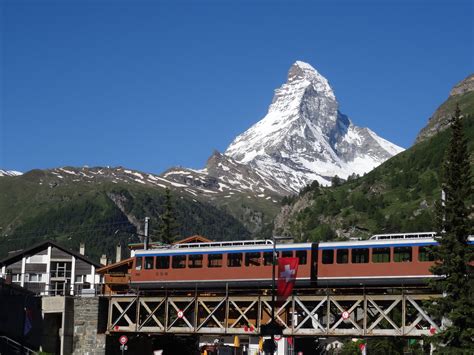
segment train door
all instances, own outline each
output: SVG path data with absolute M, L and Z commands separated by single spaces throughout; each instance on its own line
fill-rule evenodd
M 313 243 L 311 247 L 311 282 L 312 286 L 316 286 L 317 282 L 318 268 L 318 243 Z

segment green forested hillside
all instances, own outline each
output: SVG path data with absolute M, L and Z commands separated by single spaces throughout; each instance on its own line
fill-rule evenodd
M 152 188 L 138 184 L 103 182 L 95 184 L 81 181 L 59 181 L 49 171 L 35 170 L 18 177 L 4 177 L 0 179 L 0 257 L 4 256 L 10 251 L 26 247 L 44 239 L 53 239 L 68 247 L 77 249 L 80 242 L 86 242 L 86 254 L 97 260 L 103 252 L 112 257 L 116 245 L 120 240 L 123 244 L 136 240 L 137 225 L 141 229 L 145 215 L 151 217 L 151 234 L 157 241 L 157 232 L 160 221 L 159 217 L 164 211 L 165 189 Z M 239 221 L 217 208 L 173 193 L 172 197 L 177 225 L 176 232 L 178 236 L 184 237 L 195 234 L 200 234 L 215 240 L 249 238 L 249 233 Z
M 394 157 L 364 176 L 337 186 L 325 188 L 313 184 L 302 191 L 299 196 L 288 200 L 287 216 L 277 228 L 277 232 L 289 234 L 301 240 L 326 240 L 338 237 L 363 237 L 376 233 L 423 231 L 434 230 L 434 201 L 440 198 L 440 171 L 450 132 L 448 129 Z M 468 142 L 472 166 L 474 145 L 474 105 L 464 112 L 465 132 Z M 473 203 L 473 196 L 465 196 Z

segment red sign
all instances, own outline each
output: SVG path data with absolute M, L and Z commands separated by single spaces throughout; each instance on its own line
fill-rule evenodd
M 348 311 L 344 311 L 343 313 L 342 311 L 342 316 L 343 320 L 347 320 L 350 316 L 350 313 Z
M 184 317 L 184 312 L 181 310 L 180 309 L 177 313 L 177 317 L 181 319 Z
M 124 335 L 122 335 L 121 337 L 120 335 L 119 342 L 121 345 L 125 345 L 128 341 L 128 337 Z

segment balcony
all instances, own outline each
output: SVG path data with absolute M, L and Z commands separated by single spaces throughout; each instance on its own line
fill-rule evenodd
M 51 279 L 59 280 L 63 280 L 70 279 L 71 277 L 71 271 L 57 270 L 53 271 L 51 271 L 50 275 Z

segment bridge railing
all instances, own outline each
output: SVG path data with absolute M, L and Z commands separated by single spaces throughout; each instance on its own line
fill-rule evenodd
M 356 337 L 379 336 L 399 336 L 414 337 L 434 334 L 440 330 L 441 322 L 431 317 L 425 307 L 441 295 L 421 293 L 402 293 L 400 294 L 359 294 L 295 295 L 277 304 L 275 314 L 277 321 L 283 328 L 283 336 L 347 336 Z M 270 296 L 221 295 L 154 296 L 135 296 L 110 296 L 108 320 L 108 332 L 172 333 L 177 334 L 212 334 L 259 335 L 262 327 L 270 322 L 272 305 Z

